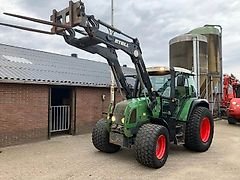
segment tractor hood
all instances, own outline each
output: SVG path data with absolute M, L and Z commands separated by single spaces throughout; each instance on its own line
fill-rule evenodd
M 134 128 L 140 125 L 145 122 L 149 119 L 150 111 L 149 113 L 147 102 L 145 97 L 140 97 L 142 98 L 135 98 L 127 100 L 122 101 L 116 104 L 113 114 L 112 119 L 112 124 L 118 125 L 122 126 L 125 135 L 128 136 L 131 134 L 130 132 L 132 128 Z

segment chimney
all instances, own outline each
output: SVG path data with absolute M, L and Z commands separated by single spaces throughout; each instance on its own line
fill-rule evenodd
M 72 52 L 71 57 L 73 57 L 77 58 L 79 56 L 75 53 L 73 53 Z

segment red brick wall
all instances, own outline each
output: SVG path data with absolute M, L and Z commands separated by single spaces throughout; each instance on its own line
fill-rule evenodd
M 15 144 L 19 144 L 27 142 L 40 140 L 47 139 L 48 135 L 48 86 L 40 85 L 32 85 L 10 84 L 5 84 L 1 83 L 0 86 L 0 146 L 6 146 Z
M 48 138 L 48 96 L 49 86 L 45 85 L 4 84 L 0 82 L 0 147 L 11 145 L 19 144 L 41 140 L 44 140 Z M 76 87 L 76 97 L 76 104 L 73 103 L 76 108 L 76 124 L 74 128 L 74 118 L 72 119 L 71 134 L 78 134 L 89 133 L 96 122 L 103 117 L 102 112 L 107 112 L 108 106 L 110 101 L 109 88 L 78 87 Z M 102 95 L 104 94 L 106 99 L 102 102 Z M 122 99 L 118 93 L 117 100 L 118 101 Z
M 97 121 L 103 117 L 102 112 L 107 112 L 110 100 L 110 92 L 109 94 L 110 89 L 108 88 L 94 88 L 82 87 L 76 89 L 76 134 L 81 134 L 89 132 L 91 132 L 92 127 L 94 126 Z M 106 94 L 105 98 L 106 97 L 105 101 L 102 101 L 102 94 Z M 118 101 L 122 99 L 118 93 L 116 100 Z

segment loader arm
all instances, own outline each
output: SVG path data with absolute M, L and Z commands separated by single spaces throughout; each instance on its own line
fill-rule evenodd
M 153 109 L 156 103 L 156 96 L 152 89 L 152 85 L 148 74 L 142 57 L 142 53 L 138 39 L 129 36 L 123 33 L 119 30 L 108 25 L 99 20 L 97 20 L 92 16 L 87 16 L 87 20 L 86 22 L 87 26 L 82 26 L 85 30 L 84 34 L 81 30 L 75 29 L 67 30 L 67 34 L 65 31 L 63 34 L 65 41 L 72 46 L 76 47 L 83 50 L 93 54 L 98 54 L 106 59 L 108 63 L 112 70 L 116 80 L 120 83 L 126 95 L 127 99 L 131 98 L 136 97 L 136 94 L 131 91 L 125 77 L 123 73 L 117 57 L 116 50 L 121 50 L 130 56 L 132 62 L 135 66 L 136 71 L 141 83 L 145 86 L 148 92 L 149 97 L 151 101 L 150 106 L 149 104 L 150 109 Z M 106 27 L 117 33 L 122 35 L 131 40 L 132 41 L 128 41 L 105 32 L 98 29 L 101 25 Z M 79 33 L 84 35 L 84 37 L 78 38 L 74 34 Z M 105 47 L 100 45 L 101 44 L 107 45 Z

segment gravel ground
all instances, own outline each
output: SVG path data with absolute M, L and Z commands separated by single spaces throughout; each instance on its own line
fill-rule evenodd
M 197 179 L 217 179 L 240 180 L 240 125 L 231 126 L 225 121 L 217 121 L 215 124 L 215 134 L 213 143 L 210 149 L 204 153 L 196 153 L 188 151 L 184 147 L 171 145 L 169 157 L 165 166 L 160 169 L 150 169 L 139 164 L 135 159 L 134 152 L 126 149 L 114 154 L 107 154 L 99 152 L 92 146 L 90 134 L 75 136 L 63 136 L 52 138 L 51 140 L 42 142 L 4 148 L 0 149 L 0 180 L 17 179 L 23 180 L 32 179 L 55 179 L 59 180 L 74 179 L 151 179 L 172 179 L 176 180 Z

